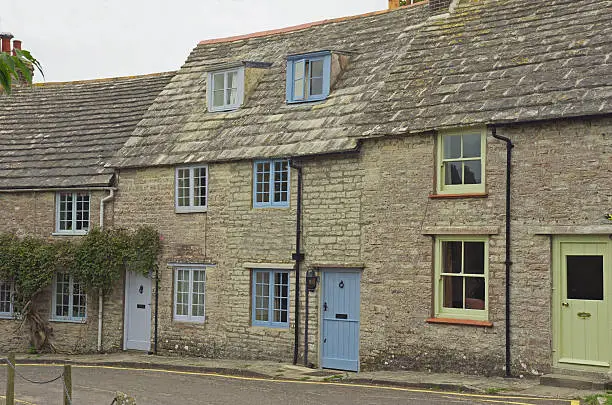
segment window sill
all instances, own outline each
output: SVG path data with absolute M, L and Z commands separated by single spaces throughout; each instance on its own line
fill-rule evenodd
M 82 236 L 87 235 L 88 232 L 86 231 L 80 231 L 76 232 L 54 232 L 50 235 L 55 236 Z
M 204 208 L 175 208 L 175 213 L 180 214 L 202 213 L 206 213 L 207 211 L 207 207 L 202 207 Z
M 251 328 L 256 329 L 266 329 L 285 330 L 289 332 L 290 328 L 288 324 L 284 325 L 268 324 L 253 324 L 252 323 Z
M 431 199 L 449 199 L 470 198 L 486 198 L 488 197 L 488 193 L 470 193 L 452 194 L 448 193 L 450 194 L 430 194 L 429 197 Z
M 473 326 L 488 327 L 492 327 L 493 323 L 488 321 L 470 320 L 465 319 L 447 318 L 430 318 L 426 319 L 427 324 L 428 323 L 442 324 L 461 325 Z
M 4 313 L 6 314 L 0 314 L 0 320 L 16 320 L 19 319 L 11 314 L 8 314 Z
M 66 319 L 50 318 L 49 320 L 50 322 L 59 323 L 63 323 L 82 324 L 86 324 L 88 320 L 84 319 L 76 320 Z

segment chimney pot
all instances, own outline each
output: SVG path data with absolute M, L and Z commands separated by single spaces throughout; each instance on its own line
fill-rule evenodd
M 13 56 L 16 56 L 16 54 L 15 50 L 21 50 L 22 48 L 22 41 L 20 40 L 13 40 Z
M 440 14 L 444 13 L 449 12 L 450 5 L 452 1 L 453 0 L 429 0 L 429 5 L 430 13 L 433 14 Z
M 0 32 L 1 52 L 11 53 L 11 40 L 14 36 L 10 33 L 6 32 L 2 32 L 1 34 Z

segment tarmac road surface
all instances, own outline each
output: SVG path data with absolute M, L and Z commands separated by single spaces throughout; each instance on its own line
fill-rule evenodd
M 132 369 L 96 366 L 72 366 L 73 405 L 110 405 L 117 390 L 135 397 L 138 405 L 191 405 L 208 404 L 231 405 L 248 404 L 309 405 L 332 404 L 348 405 L 373 404 L 397 405 L 401 404 L 452 405 L 470 404 L 479 405 L 505 404 L 524 405 L 576 405 L 577 401 L 455 393 L 393 387 L 384 387 L 348 384 L 274 380 L 174 371 Z M 16 389 L 17 404 L 26 405 L 30 404 L 45 405 L 62 404 L 63 385 L 60 380 L 49 384 L 32 384 L 16 376 Z M 38 381 L 51 379 L 62 373 L 62 367 L 34 365 L 19 365 L 17 369 L 24 377 Z M 2 396 L 6 389 L 6 367 L 0 367 L 0 404 L 4 403 Z

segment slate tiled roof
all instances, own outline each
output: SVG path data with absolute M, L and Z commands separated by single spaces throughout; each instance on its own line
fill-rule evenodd
M 369 121 L 373 126 L 367 135 L 413 132 L 486 123 L 503 123 L 564 118 L 612 113 L 612 0 L 544 0 L 530 1 L 508 0 L 462 0 L 450 18 L 431 22 L 413 37 L 402 58 L 393 69 L 381 95 L 373 106 L 375 120 Z
M 150 75 L 89 81 L 46 84 L 17 88 L 8 96 L 0 94 L 0 189 L 69 187 L 82 186 L 108 186 L 112 176 L 113 170 L 104 166 L 106 162 L 125 142 L 157 95 L 169 81 L 174 72 Z
M 398 38 L 406 28 L 422 22 L 428 15 L 426 6 L 422 4 L 405 9 L 302 26 L 288 32 L 273 33 L 230 39 L 225 42 L 216 40 L 203 42 L 196 47 L 175 77 L 161 94 L 113 163 L 119 166 L 167 165 L 185 162 L 227 160 L 263 157 L 301 155 L 356 149 L 357 141 L 353 136 L 357 130 L 357 124 L 368 111 L 369 100 L 381 90 L 388 69 L 394 62 L 403 43 Z M 287 105 L 285 101 L 285 60 L 287 55 L 322 50 L 353 51 L 348 67 L 326 101 L 321 102 Z M 211 66 L 234 61 L 272 62 L 254 91 L 238 111 L 226 113 L 208 113 L 206 103 L 206 74 Z
M 429 18 L 428 7 L 423 4 L 368 16 L 316 24 L 290 32 L 272 32 L 267 34 L 204 42 L 194 49 L 184 66 L 160 95 L 112 164 L 122 167 L 164 165 L 201 161 L 217 161 L 316 154 L 354 150 L 362 138 L 477 124 L 526 121 L 612 113 L 612 0 L 461 0 L 453 14 L 446 18 Z M 354 51 L 349 67 L 326 101 L 294 105 L 285 104 L 285 55 L 325 49 Z M 271 62 L 272 66 L 240 111 L 228 113 L 208 113 L 206 107 L 206 73 L 211 65 L 240 60 Z

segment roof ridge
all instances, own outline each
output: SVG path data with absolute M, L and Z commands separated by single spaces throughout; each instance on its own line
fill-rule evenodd
M 122 80 L 136 79 L 152 77 L 159 77 L 170 74 L 174 74 L 178 71 L 167 71 L 165 72 L 159 72 L 140 75 L 132 75 L 112 77 L 104 78 L 90 79 L 70 81 L 46 82 L 37 83 L 33 83 L 33 86 L 37 87 L 54 86 L 59 85 L 74 84 L 78 84 L 103 83 Z
M 422 0 L 415 3 L 402 6 L 396 9 L 390 9 L 380 10 L 354 15 L 321 20 L 312 22 L 295 25 L 282 28 L 261 31 L 245 34 L 205 40 L 200 41 L 197 45 L 206 45 L 219 43 L 232 42 L 254 38 L 258 38 L 298 31 L 322 25 L 346 21 L 373 16 L 380 15 L 399 10 L 423 5 L 430 2 L 427 0 Z

